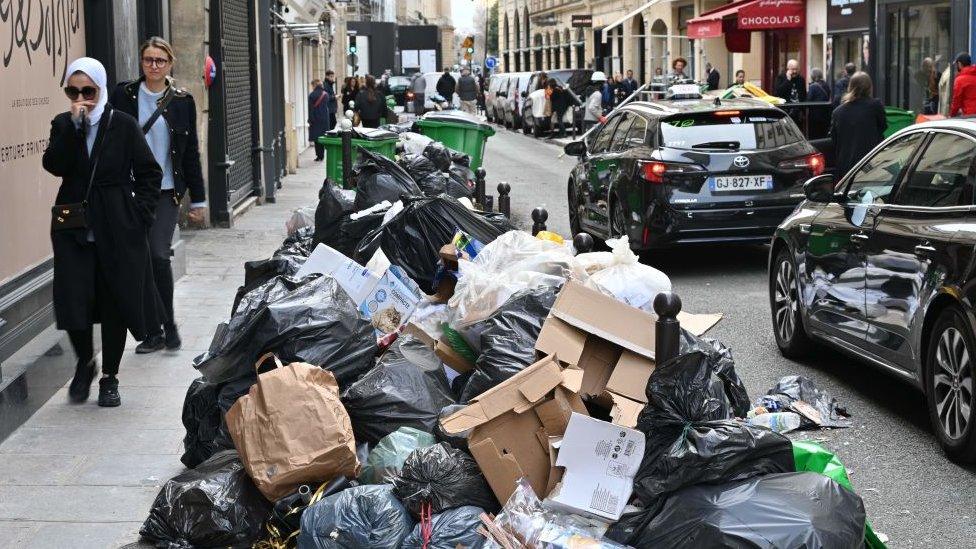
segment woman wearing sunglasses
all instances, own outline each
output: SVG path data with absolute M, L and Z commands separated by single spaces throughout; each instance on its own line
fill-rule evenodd
M 161 193 L 156 209 L 156 218 L 149 236 L 155 282 L 163 302 L 167 318 L 162 326 L 151 327 L 150 336 L 135 349 L 138 354 L 150 353 L 166 348 L 172 350 L 180 348 L 181 341 L 175 322 L 173 302 L 174 282 L 171 267 L 171 244 L 179 215 L 180 203 L 186 193 L 190 195 L 189 221 L 198 224 L 204 222 L 206 201 L 197 134 L 196 109 L 193 97 L 183 88 L 177 87 L 170 76 L 175 58 L 171 45 L 161 37 L 150 37 L 140 48 L 141 65 L 143 76 L 137 80 L 120 84 L 114 91 L 110 99 L 112 105 L 138 119 L 155 158 L 163 170 Z
M 128 330 L 138 340 L 146 339 L 148 328 L 161 322 L 162 307 L 153 281 L 147 237 L 158 199 L 162 173 L 135 119 L 107 105 L 106 72 L 100 61 L 86 57 L 75 60 L 67 67 L 65 92 L 70 102 L 70 110 L 55 117 L 52 124 L 48 146 L 43 155 L 43 168 L 62 180 L 52 212 L 52 242 L 54 261 L 53 301 L 57 328 L 67 331 L 78 360 L 68 394 L 75 403 L 87 400 L 92 382 L 99 370 L 93 352 L 93 324 L 101 323 L 103 376 L 99 384 L 98 405 L 108 407 L 120 406 L 117 376 Z

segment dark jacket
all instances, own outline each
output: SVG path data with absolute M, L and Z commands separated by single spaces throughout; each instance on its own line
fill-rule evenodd
M 477 100 L 479 89 L 477 82 L 473 76 L 469 75 L 462 75 L 458 81 L 457 87 L 457 91 L 460 101 L 473 101 Z
M 87 241 L 85 228 L 51 231 L 54 260 L 53 300 L 57 327 L 63 330 L 84 329 L 99 321 L 96 303 L 96 268 L 100 274 L 125 326 L 137 340 L 145 339 L 147 326 L 158 326 L 165 320 L 153 279 L 147 234 L 152 224 L 159 195 L 162 173 L 143 135 L 136 119 L 118 110 L 110 117 L 111 105 L 107 105 L 101 119 L 92 157 L 99 156 L 86 211 L 87 223 L 94 236 L 93 244 Z M 90 161 L 84 139 L 67 112 L 56 116 L 52 122 L 48 145 L 42 159 L 44 169 L 62 179 L 55 204 L 83 202 L 90 177 Z
M 453 76 L 448 73 L 443 73 L 437 82 L 436 87 L 437 93 L 444 97 L 448 102 L 452 102 L 452 97 L 456 90 L 457 84 Z
M 333 113 L 330 113 L 328 104 L 331 99 L 328 93 L 324 90 L 322 86 L 318 86 L 308 95 L 308 122 L 309 126 L 308 135 L 308 139 L 313 142 L 319 137 L 323 135 L 331 128 L 330 121 Z
M 349 103 L 354 100 L 359 90 L 356 88 L 348 87 L 344 86 L 342 90 L 342 100 L 343 112 L 349 110 Z
M 574 94 L 560 86 L 554 89 L 550 99 L 553 111 L 561 116 L 568 109 L 573 105 L 580 105 L 579 101 Z
M 379 122 L 381 117 L 385 116 L 387 111 L 386 100 L 378 90 L 374 90 L 373 99 L 370 100 L 368 90 L 364 88 L 359 91 L 355 98 L 355 112 L 358 113 L 362 122 L 364 127 L 378 127 Z
M 788 101 L 792 101 L 803 102 L 807 100 L 807 91 L 804 78 L 798 75 L 789 80 L 784 73 L 777 76 L 775 83 L 773 96 L 774 95 Z M 795 100 L 793 97 L 794 91 L 796 95 Z
M 883 134 L 887 127 L 884 107 L 880 100 L 872 98 L 865 98 L 842 104 L 833 111 L 830 130 L 833 146 L 835 173 L 838 180 L 842 177 L 873 148 L 883 140 Z
M 193 97 L 186 89 L 173 86 L 174 96 L 161 116 L 166 122 L 170 132 L 174 187 L 178 201 L 189 191 L 191 202 L 198 203 L 206 201 L 206 192 L 202 172 L 196 121 L 196 107 Z M 133 81 L 120 83 L 114 90 L 109 99 L 109 103 L 119 110 L 138 120 L 138 91 L 143 78 Z
M 327 80 L 323 84 L 323 89 L 329 96 L 326 102 L 328 106 L 329 112 L 333 114 L 337 112 L 338 108 L 337 100 L 334 83 Z M 334 115 L 331 119 L 334 127 L 335 118 Z
M 835 108 L 839 105 L 843 96 L 847 91 L 850 81 L 850 77 L 846 75 L 836 81 L 835 82 L 833 88 L 832 102 Z
M 720 86 L 720 74 L 718 70 L 713 68 L 707 75 L 707 90 L 718 90 Z
M 830 100 L 830 94 L 826 83 L 822 81 L 810 82 L 807 96 L 807 100 L 811 102 L 826 102 Z

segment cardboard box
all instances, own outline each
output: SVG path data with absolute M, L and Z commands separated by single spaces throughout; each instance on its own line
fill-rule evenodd
M 465 373 L 474 369 L 474 364 L 470 362 L 454 350 L 443 336 L 434 347 L 434 352 L 443 363 L 458 373 Z
M 549 439 L 564 435 L 572 413 L 587 414 L 578 392 L 583 373 L 574 367 L 563 368 L 554 356 L 544 358 L 497 386 L 471 400 L 469 405 L 441 421 L 443 429 L 448 433 L 456 434 L 471 429 L 468 440 L 470 450 L 499 501 L 504 503 L 510 497 L 519 478 L 526 477 L 540 499 L 546 496 L 561 478 L 561 470 L 556 467 Z
M 654 345 L 656 316 L 626 304 L 571 280 L 562 289 L 553 306 L 536 343 L 536 351 L 539 356 L 557 354 L 562 363 L 583 369 L 584 375 L 580 392 L 583 397 L 602 398 L 607 407 L 614 407 L 622 425 L 633 426 L 627 418 L 637 421 L 633 403 L 646 404 L 645 387 L 654 368 Z M 693 314 L 682 312 L 677 316 L 683 327 L 696 335 L 702 335 L 721 319 L 721 314 Z
M 379 276 L 329 246 L 319 243 L 296 274 L 296 278 L 302 278 L 311 274 L 320 273 L 333 277 L 358 306 L 368 297 L 370 292 L 379 280 Z
M 581 414 L 573 413 L 558 448 L 557 466 L 564 469 L 561 483 L 551 492 L 544 505 L 565 511 L 615 521 L 619 519 L 633 491 L 633 481 L 643 458 L 645 443 L 645 435 L 639 431 L 622 427 Z

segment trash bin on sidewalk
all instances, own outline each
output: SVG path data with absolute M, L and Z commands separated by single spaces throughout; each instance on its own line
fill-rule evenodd
M 915 123 L 915 113 L 911 111 L 889 106 L 884 108 L 887 122 L 887 128 L 883 134 L 885 138 L 889 137 L 898 131 Z
M 495 133 L 493 128 L 468 114 L 457 111 L 434 111 L 425 115 L 416 122 L 420 133 L 437 141 L 449 148 L 469 155 L 471 159 L 470 166 L 471 170 L 476 170 L 481 166 L 487 139 Z
M 353 128 L 351 160 L 354 164 L 357 160 L 359 146 L 382 155 L 393 160 L 395 153 L 395 147 L 398 138 L 395 133 L 384 130 L 368 128 Z M 343 180 L 342 159 L 342 139 L 338 130 L 333 130 L 318 138 L 319 143 L 325 146 L 326 176 L 344 188 L 348 187 Z

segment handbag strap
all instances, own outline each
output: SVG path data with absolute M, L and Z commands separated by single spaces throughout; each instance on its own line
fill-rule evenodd
M 313 110 L 317 108 L 325 98 L 328 95 L 327 92 L 323 91 L 313 105 Z
M 174 95 L 172 86 L 168 86 L 164 96 L 153 113 L 142 127 L 142 131 L 144 135 L 148 133 L 152 126 L 170 103 Z
M 96 137 L 96 141 L 93 146 L 93 152 L 95 155 L 92 161 L 89 183 L 82 203 L 87 206 L 93 184 L 99 160 L 101 155 L 102 144 L 109 129 L 114 115 L 114 109 L 108 110 L 108 119 L 105 126 L 101 131 L 101 135 Z

